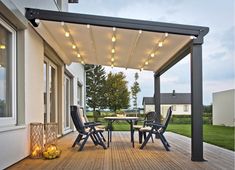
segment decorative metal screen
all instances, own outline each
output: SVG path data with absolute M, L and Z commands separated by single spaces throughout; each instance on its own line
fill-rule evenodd
M 42 157 L 43 145 L 43 124 L 41 123 L 30 123 L 30 137 L 31 145 L 30 143 L 31 154 L 31 158 L 40 158 Z
M 47 123 L 43 126 L 45 126 L 45 146 L 48 145 L 52 144 L 56 144 L 57 142 L 57 137 L 58 127 L 57 123 Z

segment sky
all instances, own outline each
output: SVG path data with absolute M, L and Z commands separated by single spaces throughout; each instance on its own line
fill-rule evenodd
M 212 93 L 235 88 L 235 7 L 235 0 L 196 0 L 138 0 L 140 1 L 132 0 L 79 0 L 79 4 L 73 4 L 69 5 L 69 11 L 71 12 L 107 16 L 154 21 L 176 23 L 180 24 L 206 26 L 211 29 L 204 39 L 203 50 L 203 104 L 208 105 L 212 103 Z M 161 76 L 161 93 L 170 93 L 174 90 L 178 93 L 190 93 L 190 56 L 187 56 Z M 140 72 L 137 70 L 105 67 L 106 72 L 117 72 L 121 71 L 125 73 L 128 81 L 128 87 L 132 86 L 135 72 L 139 72 L 139 80 L 141 91 L 138 95 L 138 106 L 142 107 L 142 101 L 143 97 L 152 97 L 154 93 L 154 83 L 153 72 L 145 71 Z

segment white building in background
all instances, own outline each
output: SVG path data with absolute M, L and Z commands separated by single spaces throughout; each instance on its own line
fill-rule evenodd
M 61 136 L 68 133 L 74 129 L 70 117 L 70 105 L 79 103 L 84 106 L 84 66 L 78 63 L 71 63 L 70 56 L 64 53 L 62 48 L 56 43 L 47 28 L 40 24 L 40 29 L 36 29 L 30 25 L 24 16 L 25 11 L 25 7 L 36 8 L 59 11 L 67 11 L 68 5 L 68 0 L 2 0 L 0 3 L 0 169 L 4 169 L 29 155 L 30 135 L 29 124 L 32 122 L 39 122 L 43 123 L 52 122 L 58 122 L 59 134 Z
M 234 126 L 235 124 L 235 106 L 234 108 L 235 102 L 235 89 L 231 89 L 231 90 L 222 91 L 213 93 L 212 96 L 213 94 L 213 125 L 217 125 Z
M 190 115 L 191 113 L 191 94 L 189 93 L 175 93 L 174 89 L 173 92 L 174 93 L 161 93 L 160 96 L 161 110 L 161 114 L 164 118 L 166 114 L 169 107 L 172 106 L 172 114 L 175 115 Z M 144 113 L 150 112 L 151 111 L 155 111 L 154 98 L 152 97 L 144 97 L 142 103 L 142 104 L 144 108 Z

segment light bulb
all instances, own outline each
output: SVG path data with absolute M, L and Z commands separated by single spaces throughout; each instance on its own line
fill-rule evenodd
M 89 29 L 90 28 L 90 24 L 87 24 L 87 28 Z
M 163 42 L 159 42 L 158 46 L 161 47 L 163 46 Z
M 111 65 L 112 69 L 114 66 L 112 63 Z
M 115 42 L 116 40 L 115 36 L 112 37 L 112 42 Z
M 114 60 L 114 58 L 111 58 L 112 63 Z
M 63 22 L 62 20 L 61 25 L 64 26 L 64 21 Z
M 147 60 L 145 63 L 145 65 L 148 65 L 149 64 Z
M 154 52 L 153 54 L 152 52 L 150 56 L 153 58 L 155 56 Z
M 81 61 L 82 64 L 84 64 L 84 61 Z
M 0 49 L 6 49 L 6 46 L 2 44 L 0 45 Z
M 142 32 L 142 30 L 139 30 L 139 34 L 143 33 Z
M 168 33 L 165 33 L 165 37 L 168 37 Z
M 82 56 L 78 53 L 77 52 L 77 57 L 80 58 Z
M 116 28 L 114 26 L 113 29 L 114 33 L 116 30 Z
M 115 49 L 113 47 L 112 52 L 113 53 L 115 53 Z
M 75 49 L 76 49 L 76 45 L 72 45 L 72 48 Z
M 70 36 L 69 32 L 65 32 L 65 36 L 68 37 Z

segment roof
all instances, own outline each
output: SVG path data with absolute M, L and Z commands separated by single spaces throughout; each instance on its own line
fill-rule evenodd
M 171 93 L 161 93 L 160 96 L 160 103 L 163 104 L 191 104 L 191 94 L 189 93 L 175 93 L 175 95 L 174 95 Z M 143 97 L 142 105 L 154 105 L 154 98 L 152 97 Z
M 52 11 L 26 8 L 26 17 L 35 27 L 39 34 L 49 42 L 53 43 L 56 52 L 61 54 L 63 60 L 66 64 L 70 64 L 72 62 L 79 62 L 83 64 L 91 64 L 109 66 L 138 69 L 141 69 L 158 72 L 169 66 L 169 64 L 177 58 L 177 53 L 181 50 L 189 47 L 193 40 L 201 40 L 207 33 L 209 29 L 206 27 L 176 24 L 157 22 L 138 20 L 101 16 L 64 12 Z M 40 24 L 38 25 L 35 19 L 40 19 Z

